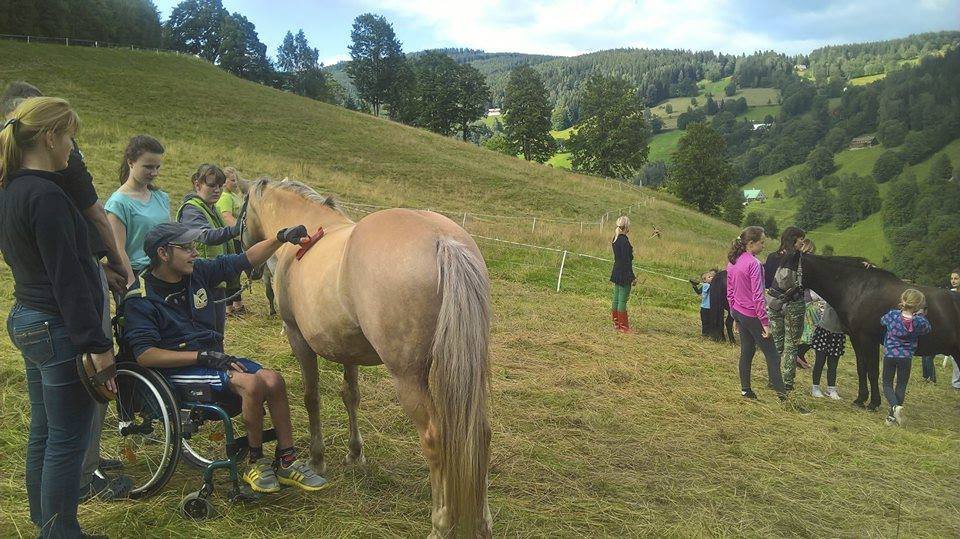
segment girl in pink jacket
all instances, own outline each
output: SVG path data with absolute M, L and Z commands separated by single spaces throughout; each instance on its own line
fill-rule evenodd
M 739 372 L 743 397 L 751 399 L 757 398 L 751 388 L 750 377 L 752 361 L 758 345 L 766 358 L 769 380 L 781 400 L 785 400 L 786 396 L 780 369 L 780 356 L 771 338 L 764 296 L 764 272 L 763 267 L 755 255 L 763 251 L 765 238 L 763 227 L 752 226 L 744 229 L 734 242 L 728 255 L 727 273 L 728 271 L 727 296 L 733 317 L 739 323 L 741 352 L 739 363 Z

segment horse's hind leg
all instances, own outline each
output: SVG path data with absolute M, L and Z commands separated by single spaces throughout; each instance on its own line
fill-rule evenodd
M 345 464 L 365 464 L 365 458 L 363 454 L 363 440 L 358 427 L 357 418 L 360 396 L 358 385 L 358 367 L 354 365 L 344 365 L 343 383 L 341 391 L 341 396 L 348 415 L 349 435 L 348 452 L 344 459 Z
M 881 401 L 881 392 L 879 382 L 880 359 L 879 356 L 879 342 L 870 340 L 866 343 L 865 364 L 865 369 L 870 386 L 870 400 L 867 409 L 871 411 L 875 411 L 880 407 Z
M 396 379 L 396 383 L 399 401 L 404 410 L 414 423 L 420 438 L 422 452 L 429 466 L 432 496 L 432 531 L 429 537 L 446 537 L 450 535 L 452 524 L 445 508 L 439 434 L 432 399 L 427 388 L 417 380 Z
M 325 474 L 324 445 L 320 420 L 318 383 L 319 379 L 317 356 L 303 337 L 299 329 L 292 324 L 284 323 L 285 331 L 292 349 L 300 364 L 304 389 L 304 402 L 308 417 L 311 440 L 310 447 L 310 464 L 314 471 L 322 475 Z

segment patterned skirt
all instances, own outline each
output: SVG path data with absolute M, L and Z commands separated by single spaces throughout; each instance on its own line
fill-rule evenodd
M 817 326 L 814 331 L 812 336 L 811 343 L 813 349 L 831 357 L 839 357 L 843 355 L 845 350 L 845 334 L 841 333 L 834 333 Z

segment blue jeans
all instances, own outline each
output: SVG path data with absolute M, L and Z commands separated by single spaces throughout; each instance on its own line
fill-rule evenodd
M 77 517 L 80 478 L 94 411 L 94 402 L 85 391 L 79 379 L 75 361 L 77 353 L 70 341 L 62 319 L 57 315 L 45 313 L 17 304 L 12 308 L 7 321 L 7 328 L 13 344 L 20 350 L 24 359 L 30 408 L 30 426 L 27 449 L 25 478 L 31 519 L 40 529 L 43 538 L 80 538 L 81 530 Z
M 934 364 L 935 356 L 922 356 L 922 374 L 924 379 L 933 382 L 937 382 L 936 374 L 936 370 Z

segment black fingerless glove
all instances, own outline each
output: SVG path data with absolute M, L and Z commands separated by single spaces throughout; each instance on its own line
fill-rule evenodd
M 212 351 L 202 351 L 197 353 L 197 364 L 201 366 L 213 368 L 224 371 L 229 370 L 231 364 L 237 361 L 237 357 L 220 352 L 210 350 Z
M 299 245 L 302 238 L 309 237 L 306 227 L 303 225 L 298 225 L 296 226 L 282 229 L 277 232 L 277 241 Z

